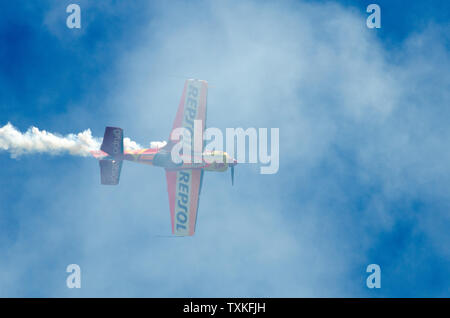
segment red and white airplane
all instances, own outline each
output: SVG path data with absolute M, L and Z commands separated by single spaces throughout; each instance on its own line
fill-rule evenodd
M 172 161 L 171 150 L 176 143 L 169 137 L 169 143 L 162 147 L 124 151 L 123 138 L 123 129 L 115 127 L 106 127 L 103 141 L 100 150 L 91 152 L 93 156 L 100 161 L 101 183 L 107 185 L 117 185 L 119 181 L 123 160 L 136 162 L 164 168 L 166 171 L 166 175 L 172 226 L 172 233 L 178 236 L 190 236 L 195 233 L 196 219 L 204 171 L 214 171 L 225 172 L 230 166 L 232 182 L 234 182 L 234 166 L 238 163 L 225 152 L 221 151 L 203 152 L 200 160 L 193 161 L 192 163 L 184 162 L 177 164 Z M 185 83 L 183 92 L 172 130 L 182 127 L 192 132 L 194 128 L 194 119 L 201 122 L 202 141 L 206 122 L 207 94 L 208 85 L 206 81 L 201 80 L 189 79 Z M 215 158 L 222 158 L 218 161 L 210 160 Z M 194 149 L 193 143 L 195 138 L 192 138 L 192 149 Z

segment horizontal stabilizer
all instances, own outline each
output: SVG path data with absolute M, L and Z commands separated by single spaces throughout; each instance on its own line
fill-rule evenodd
M 121 128 L 113 127 L 106 127 L 103 140 L 101 147 L 101 150 L 105 152 L 111 156 L 115 157 L 123 155 L 124 150 L 123 139 L 123 131 Z
M 100 163 L 101 183 L 101 184 L 106 185 L 117 185 L 119 182 L 122 165 L 123 161 L 109 160 L 100 160 L 99 163 Z

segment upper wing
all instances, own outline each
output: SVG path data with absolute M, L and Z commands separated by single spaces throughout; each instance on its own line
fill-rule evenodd
M 190 79 L 185 81 L 185 83 L 183 92 L 175 119 L 172 130 L 183 127 L 190 131 L 192 138 L 191 149 L 194 149 L 194 121 L 197 120 L 200 125 L 195 127 L 199 130 L 195 132 L 198 136 L 202 146 L 203 144 L 203 132 L 206 126 L 207 91 L 208 89 L 208 85 L 206 81 L 200 80 Z M 173 142 L 171 131 L 171 133 L 168 140 Z M 198 151 L 202 151 L 202 149 L 197 149 Z
M 166 170 L 166 175 L 169 198 L 169 203 L 171 215 L 172 233 L 179 236 L 190 236 L 194 234 L 196 222 L 198 206 L 200 185 L 202 170 L 198 169 L 190 169 L 188 170 L 184 170 L 172 171 Z

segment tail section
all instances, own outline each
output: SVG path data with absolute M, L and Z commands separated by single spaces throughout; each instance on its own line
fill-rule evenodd
M 120 157 L 124 154 L 123 135 L 123 131 L 121 128 L 113 127 L 106 127 L 104 136 L 103 141 L 101 146 L 101 150 L 105 152 L 114 158 Z
M 102 152 L 107 154 L 108 156 L 99 158 L 101 178 L 101 184 L 108 185 L 117 185 L 119 182 L 120 176 L 123 160 L 124 149 L 123 140 L 123 131 L 121 128 L 113 127 L 106 127 L 101 149 Z M 95 153 L 94 156 L 97 157 Z
M 117 185 L 119 182 L 122 165 L 123 161 L 119 160 L 120 161 L 112 160 L 100 160 L 99 163 L 100 163 L 101 183 L 101 184 L 106 185 Z

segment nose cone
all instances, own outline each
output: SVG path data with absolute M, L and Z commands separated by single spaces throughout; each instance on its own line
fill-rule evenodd
M 233 167 L 233 166 L 237 165 L 237 160 L 231 157 L 228 153 L 224 152 L 223 155 L 224 153 L 224 159 L 227 164 L 229 167 Z

